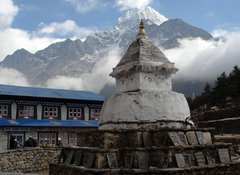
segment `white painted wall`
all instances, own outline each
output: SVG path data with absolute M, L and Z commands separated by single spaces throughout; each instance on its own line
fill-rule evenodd
M 147 90 L 162 91 L 160 90 L 167 91 L 172 91 L 172 86 L 171 77 L 170 75 L 162 74 L 164 75 L 157 73 L 148 73 L 140 72 L 140 77 L 139 75 L 140 81 L 140 89 L 143 90 Z
M 89 120 L 89 107 L 87 106 L 84 107 L 84 112 L 85 120 Z
M 164 90 L 171 91 L 172 89 L 172 87 L 171 76 L 166 74 L 152 73 L 139 72 L 137 73 L 132 74 L 129 76 L 118 78 L 116 80 L 116 90 L 118 93 L 130 91 L 139 90 Z
M 66 105 L 62 105 L 61 108 L 61 120 L 67 120 L 67 109 Z
M 15 102 L 14 101 L 11 105 L 11 117 L 12 119 L 16 119 L 17 111 L 17 106 Z
M 124 122 L 132 122 L 137 123 L 141 122 L 146 123 L 151 123 L 159 121 L 185 121 L 186 118 L 190 116 L 190 110 L 188 104 L 184 95 L 176 92 L 170 91 L 156 91 L 150 90 L 152 91 L 127 92 L 117 94 L 110 96 L 104 104 L 103 110 L 102 112 L 103 116 L 101 120 L 101 124 L 112 122 L 119 123 L 123 123 L 118 125 L 118 129 L 126 129 Z M 113 129 L 111 125 L 105 124 L 98 129 L 109 129 L 109 130 Z M 129 125 L 129 129 L 134 129 L 133 126 L 135 125 Z
M 42 112 L 43 108 L 42 110 L 42 106 L 43 105 L 39 104 L 37 106 L 37 119 L 40 120 L 42 119 Z
M 131 91 L 138 89 L 139 89 L 140 83 L 140 77 L 139 73 L 135 73 L 129 76 L 130 77 L 125 77 L 117 78 L 116 81 L 116 92 L 120 92 Z

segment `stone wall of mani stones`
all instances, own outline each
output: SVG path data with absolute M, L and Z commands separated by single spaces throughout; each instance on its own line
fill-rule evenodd
M 116 131 L 112 132 L 108 131 L 96 131 L 91 133 L 82 133 L 78 137 L 80 147 L 68 148 L 63 148 L 60 156 L 59 163 L 50 163 L 50 175 L 64 175 L 80 173 L 90 175 L 101 174 L 108 175 L 112 174 L 116 175 L 147 174 L 164 174 L 173 175 L 190 174 L 195 173 L 196 175 L 204 174 L 213 175 L 222 174 L 226 175 L 235 172 L 240 174 L 240 163 L 235 160 L 239 160 L 239 157 L 234 157 L 231 147 L 231 144 L 223 143 L 214 143 L 211 133 L 213 129 L 178 129 L 172 130 L 144 130 Z
M 46 169 L 48 169 L 49 165 L 49 162 L 57 162 L 59 154 L 60 154 L 60 149 L 56 148 L 25 148 L 27 149 L 22 149 L 12 150 L 0 153 L 0 174 L 4 172 L 24 172 L 22 173 L 30 172 L 34 172 Z

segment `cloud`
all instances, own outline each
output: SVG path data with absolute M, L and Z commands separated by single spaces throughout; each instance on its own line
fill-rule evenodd
M 49 79 L 47 82 L 47 87 L 68 89 L 81 90 L 93 91 L 98 93 L 104 86 L 104 85 L 108 83 L 113 84 L 115 80 L 115 79 L 109 76 L 109 74 L 112 70 L 113 67 L 115 67 L 119 60 L 120 56 L 120 52 L 118 48 L 111 48 L 109 52 L 102 57 L 95 65 L 90 73 L 86 73 L 74 78 L 73 77 L 59 76 L 55 77 L 57 78 Z
M 79 13 L 85 13 L 93 10 L 97 10 L 107 6 L 108 2 L 105 0 L 64 0 L 69 3 L 77 9 L 75 10 Z
M 164 52 L 171 61 L 175 63 L 176 67 L 179 67 L 179 72 L 173 77 L 176 79 L 194 80 L 207 81 L 212 81 L 216 79 L 217 75 L 219 75 L 224 71 L 228 72 L 232 70 L 234 65 L 240 65 L 240 61 L 239 57 L 240 53 L 239 47 L 240 43 L 240 31 L 236 32 L 226 32 L 224 37 L 227 39 L 224 41 L 221 40 L 217 41 L 206 41 L 199 38 L 195 39 L 186 39 L 180 40 L 181 46 L 177 48 L 166 50 Z
M 120 7 L 121 10 L 126 10 L 131 8 L 135 8 L 142 9 L 146 7 L 151 4 L 152 0 L 116 0 L 115 5 L 116 3 L 116 6 Z
M 11 24 L 18 12 L 18 7 L 14 4 L 12 0 L 3 0 L 2 4 L 0 7 L 0 61 L 2 61 L 7 55 L 11 54 L 18 49 L 23 48 L 33 53 L 37 51 L 45 48 L 51 44 L 63 40 L 62 38 L 70 37 L 70 38 L 74 39 L 78 38 L 83 39 L 92 32 L 94 31 L 94 29 L 88 28 L 79 27 L 75 22 L 71 20 L 67 20 L 62 23 L 55 22 L 48 25 L 46 24 L 41 24 L 39 30 L 31 32 L 17 28 L 11 28 Z
M 61 40 L 59 39 L 52 38 L 46 37 L 40 37 L 23 30 L 19 29 L 9 28 L 5 28 L 7 29 L 0 29 L 0 41 L 1 39 L 0 46 L 0 61 L 4 59 L 8 54 L 11 54 L 18 49 L 23 48 L 29 51 L 34 53 L 35 52 L 46 47 L 50 44 Z
M 24 77 L 25 76 L 16 70 L 15 69 L 11 69 L 0 67 L 0 73 L 1 71 L 0 78 L 0 84 L 14 85 L 21 86 L 29 86 L 29 84 L 28 80 Z
M 218 38 L 222 38 L 228 35 L 229 33 L 229 31 L 221 29 L 217 29 L 215 30 L 211 33 L 213 37 Z
M 89 35 L 90 34 L 95 31 L 93 28 L 89 28 L 79 27 L 74 21 L 70 20 L 67 20 L 62 23 L 56 22 L 54 22 L 48 25 L 43 24 L 39 25 L 41 26 L 41 28 L 38 32 L 40 33 L 38 34 L 45 34 L 43 35 L 53 36 L 57 35 L 59 37 L 73 37 L 82 39 Z
M 11 0 L 1 0 L 0 11 L 0 29 L 8 27 L 13 23 L 11 22 L 15 19 L 14 18 L 18 12 L 18 7 L 14 5 L 13 1 Z

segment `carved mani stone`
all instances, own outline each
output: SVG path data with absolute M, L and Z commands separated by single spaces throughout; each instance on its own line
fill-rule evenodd
M 206 144 L 212 144 L 212 140 L 210 132 L 203 132 L 203 136 Z
M 186 136 L 184 132 L 178 132 L 178 134 L 181 145 L 188 145 L 187 137 Z
M 74 151 L 70 151 L 67 156 L 67 158 L 65 162 L 63 163 L 66 164 L 70 164 L 72 160 L 74 153 Z
M 207 156 L 207 159 L 208 165 L 212 165 L 216 163 L 214 158 L 213 158 L 209 156 Z
M 176 161 L 179 168 L 182 168 L 186 166 L 185 160 L 183 155 L 181 154 L 175 154 Z
M 169 132 L 168 134 L 172 142 L 175 146 L 177 146 L 181 145 L 179 142 L 180 139 L 177 133 L 175 132 Z
M 77 167 L 78 166 L 81 164 L 82 158 L 82 151 L 77 151 L 74 155 L 74 163 Z
M 224 149 L 218 149 L 219 158 L 221 163 L 225 163 L 230 162 L 229 150 L 226 148 L 222 148 Z
M 84 152 L 83 155 L 83 166 L 87 168 L 92 168 L 95 158 L 95 153 L 89 152 Z
M 201 131 L 196 131 L 197 138 L 200 145 L 206 144 L 203 134 L 203 132 Z
M 133 154 L 127 154 L 125 157 L 125 166 L 123 167 L 128 168 L 132 168 L 133 158 Z
M 197 141 L 196 135 L 194 131 L 188 131 L 190 132 L 186 132 L 187 137 L 190 145 L 197 145 L 198 143 L 198 139 Z
M 198 164 L 199 166 L 203 165 L 207 165 L 206 164 L 205 158 L 202 152 L 198 152 L 194 153 L 195 156 Z
M 160 163 L 160 167 L 165 168 L 167 168 L 169 163 L 168 156 L 163 152 L 161 152 L 160 156 L 160 160 L 159 165 Z
M 140 169 L 147 169 L 149 166 L 149 157 L 148 153 L 144 152 L 140 152 L 137 154 L 138 158 L 138 164 Z
M 116 155 L 115 153 L 107 153 L 107 155 L 108 163 L 109 167 L 113 169 L 114 168 L 118 168 L 118 164 L 117 160 Z

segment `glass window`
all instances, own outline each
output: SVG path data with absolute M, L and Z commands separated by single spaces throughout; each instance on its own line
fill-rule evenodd
M 19 118 L 28 119 L 33 119 L 34 117 L 34 106 L 25 106 L 21 105 L 20 107 L 19 105 L 18 116 Z
M 51 146 L 56 146 L 57 134 L 56 132 L 39 132 L 39 135 L 38 142 L 40 146 L 45 144 L 49 144 Z
M 101 109 L 92 108 L 90 111 L 90 120 L 99 120 L 100 118 L 101 113 Z
M 59 119 L 58 114 L 58 107 L 50 107 L 46 106 L 44 107 L 43 108 L 43 119 Z
M 83 118 L 83 114 L 82 110 L 83 112 L 82 108 L 68 108 L 68 119 L 71 120 L 82 120 Z
M 8 109 L 8 105 L 0 105 L 0 118 L 9 118 L 8 112 L 9 114 Z

